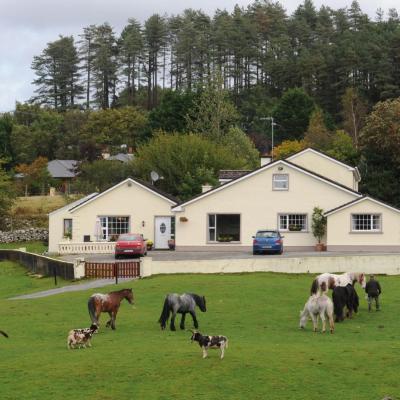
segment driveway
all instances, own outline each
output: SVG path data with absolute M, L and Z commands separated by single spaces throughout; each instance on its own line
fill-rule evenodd
M 281 255 L 253 255 L 251 251 L 232 251 L 230 252 L 214 251 L 148 251 L 148 257 L 152 257 L 154 261 L 168 261 L 191 260 L 204 260 L 227 259 L 249 259 L 247 258 L 261 259 L 266 257 L 271 258 L 282 258 L 305 257 L 325 257 L 332 256 L 377 254 L 378 253 L 360 252 L 290 252 L 286 252 Z M 113 254 L 83 254 L 81 255 L 69 255 L 61 256 L 60 258 L 66 261 L 72 261 L 79 257 L 83 257 L 86 261 L 99 262 L 114 262 L 115 260 Z M 119 261 L 137 259 L 139 258 L 128 258 L 121 259 Z

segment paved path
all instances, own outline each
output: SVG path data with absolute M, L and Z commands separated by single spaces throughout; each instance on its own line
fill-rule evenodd
M 62 293 L 79 291 L 97 288 L 107 286 L 115 283 L 115 279 L 97 279 L 99 280 L 94 280 L 80 284 L 66 286 L 62 287 L 34 293 L 30 294 L 17 296 L 9 299 L 9 300 L 28 299 L 33 299 L 38 298 L 45 297 Z M 123 282 L 132 280 L 138 278 L 119 278 L 119 282 Z

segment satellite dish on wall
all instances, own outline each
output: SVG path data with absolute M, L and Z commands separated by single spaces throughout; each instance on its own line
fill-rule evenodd
M 160 177 L 159 176 L 157 172 L 155 171 L 151 171 L 150 175 L 151 177 L 152 184 L 158 180 L 159 180 Z

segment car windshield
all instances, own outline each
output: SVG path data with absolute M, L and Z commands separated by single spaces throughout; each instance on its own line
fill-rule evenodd
M 119 236 L 118 241 L 141 241 L 142 239 L 141 235 L 133 234 L 124 234 Z
M 279 237 L 279 233 L 275 231 L 258 231 L 256 235 L 257 238 L 274 238 Z

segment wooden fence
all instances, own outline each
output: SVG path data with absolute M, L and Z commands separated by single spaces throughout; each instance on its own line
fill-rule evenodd
M 140 261 L 130 261 L 126 262 L 113 262 L 109 263 L 105 262 L 85 262 L 85 277 L 92 278 L 134 278 L 140 276 Z
M 33 273 L 48 276 L 59 276 L 66 280 L 74 280 L 74 264 L 72 263 L 50 258 L 51 257 L 42 256 L 37 254 L 25 252 L 17 250 L 8 250 L 0 250 L 0 260 L 8 260 L 17 262 L 23 265 Z

